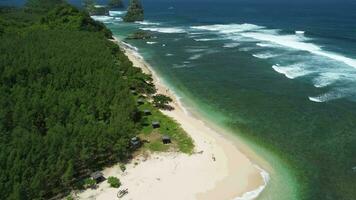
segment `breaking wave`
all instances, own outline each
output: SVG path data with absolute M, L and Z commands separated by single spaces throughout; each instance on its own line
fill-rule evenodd
M 284 67 L 277 65 L 273 65 L 272 68 L 277 72 L 283 74 L 288 78 L 290 79 L 294 79 L 298 77 L 304 76 L 313 72 L 303 69 L 303 68 L 300 64 L 296 64 L 294 65 Z
M 260 175 L 262 176 L 264 184 L 260 186 L 256 189 L 255 190 L 244 193 L 241 197 L 234 198 L 234 200 L 252 200 L 258 197 L 263 190 L 264 190 L 268 183 L 270 179 L 270 174 L 269 176 L 268 172 L 267 172 L 256 165 L 254 166 L 260 171 Z
M 134 22 L 141 25 L 160 25 L 160 23 L 147 21 L 137 21 L 139 22 Z
M 125 11 L 109 11 L 109 16 L 115 17 L 116 16 L 121 16 L 125 14 L 127 12 Z
M 154 32 L 165 33 L 183 33 L 187 32 L 182 28 L 164 27 L 159 28 L 157 27 L 154 27 L 150 28 L 139 28 L 142 30 L 150 31 Z
M 234 48 L 239 46 L 241 44 L 239 43 L 226 43 L 226 45 L 225 43 L 223 47 L 226 48 Z

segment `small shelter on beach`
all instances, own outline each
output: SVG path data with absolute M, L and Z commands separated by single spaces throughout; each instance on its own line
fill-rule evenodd
M 162 137 L 162 140 L 163 144 L 170 144 L 171 142 L 171 138 L 169 136 L 165 135 Z
M 130 90 L 131 92 L 131 94 L 136 95 L 137 95 L 137 94 L 136 90 L 132 89 Z
M 132 148 L 136 148 L 140 147 L 141 143 L 141 141 L 139 137 L 133 137 L 132 139 L 131 137 L 130 144 Z
M 152 121 L 152 127 L 155 128 L 159 128 L 160 127 L 160 123 L 158 121 L 154 121 L 153 123 Z
M 105 180 L 105 178 L 102 172 L 98 171 L 94 172 L 89 176 L 92 178 L 92 179 L 96 181 L 96 183 L 99 183 Z
M 146 109 L 143 111 L 145 115 L 151 115 L 151 111 L 147 109 Z
M 144 104 L 145 100 L 144 102 L 144 99 L 141 99 L 141 98 L 137 100 L 137 103 L 140 105 Z

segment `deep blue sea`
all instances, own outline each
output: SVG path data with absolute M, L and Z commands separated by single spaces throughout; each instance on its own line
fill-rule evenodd
M 224 127 L 260 147 L 269 151 L 284 162 L 282 167 L 273 159 L 267 159 L 277 172 L 271 172 L 271 183 L 260 199 L 328 199 L 347 200 L 356 199 L 356 193 L 353 187 L 356 179 L 356 0 L 301 0 L 297 1 L 267 0 L 143 0 L 145 11 L 145 22 L 129 24 L 121 22 L 124 11 L 111 12 L 109 16 L 93 16 L 93 18 L 106 24 L 116 36 L 122 39 L 135 31 L 142 30 L 152 33 L 154 37 L 146 41 L 126 41 L 144 57 L 180 97 L 189 109 L 201 113 L 212 122 Z M 286 168 L 290 171 L 289 175 L 283 174 L 280 168 Z M 81 1 L 72 1 L 78 7 Z M 258 150 L 262 155 L 264 150 Z

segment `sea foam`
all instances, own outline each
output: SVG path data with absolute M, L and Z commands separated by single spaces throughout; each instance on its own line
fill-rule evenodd
M 160 23 L 147 21 L 137 21 L 139 22 L 134 22 L 141 25 L 160 25 Z
M 177 27 L 175 28 L 171 27 L 173 28 L 167 27 L 163 27 L 159 28 L 157 27 L 154 27 L 150 28 L 139 28 L 142 30 L 150 31 L 154 32 L 167 33 L 184 33 L 186 32 L 183 28 L 179 28 Z
M 109 11 L 109 16 L 113 16 L 111 17 L 117 16 L 121 16 L 125 14 L 127 12 L 125 11 Z
M 283 74 L 288 78 L 290 79 L 294 79 L 298 77 L 304 76 L 309 74 L 313 72 L 310 71 L 305 69 L 304 70 L 301 64 L 296 64 L 294 65 L 287 66 L 283 67 L 278 65 L 273 65 L 272 68 L 277 72 Z
M 265 188 L 267 185 L 270 179 L 270 174 L 269 176 L 268 172 L 267 172 L 256 165 L 254 166 L 260 171 L 260 175 L 262 176 L 264 184 L 260 186 L 256 189 L 255 190 L 244 193 L 241 197 L 237 197 L 233 199 L 235 200 L 251 200 L 256 199 Z

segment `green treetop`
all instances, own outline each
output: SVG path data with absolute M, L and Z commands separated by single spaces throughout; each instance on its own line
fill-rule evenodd
M 125 22 L 129 22 L 142 21 L 144 20 L 144 11 L 141 3 L 140 0 L 131 0 L 129 6 L 127 10 L 127 13 L 124 18 L 123 18 Z
M 33 10 L 46 11 L 53 8 L 54 7 L 61 4 L 63 4 L 66 2 L 63 0 L 28 0 L 26 3 L 26 7 L 29 9 Z

